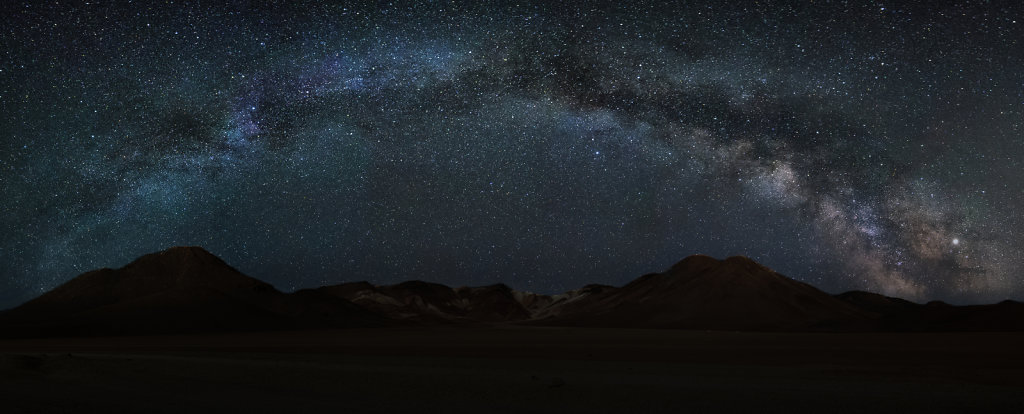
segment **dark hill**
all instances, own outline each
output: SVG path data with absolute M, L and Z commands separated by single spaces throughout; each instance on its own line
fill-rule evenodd
M 848 303 L 861 309 L 881 316 L 897 314 L 915 309 L 921 305 L 902 299 L 864 291 L 850 291 L 835 296 L 836 298 Z
M 191 332 L 288 329 L 333 326 L 361 326 L 379 323 L 380 318 L 346 301 L 330 296 L 314 297 L 285 294 L 266 283 L 244 275 L 204 249 L 197 247 L 175 247 L 158 253 L 146 255 L 119 269 L 102 269 L 88 272 L 74 278 L 51 291 L 3 314 L 0 319 L 6 327 L 4 336 L 40 336 L 180 333 Z
M 665 272 L 645 275 L 618 289 L 606 289 L 575 301 L 541 322 L 552 325 L 735 330 L 767 330 L 850 329 L 864 326 L 870 315 L 809 285 L 787 278 L 745 257 L 733 257 L 723 260 L 701 255 L 688 257 Z
M 874 314 L 873 329 L 884 331 L 1024 331 L 1024 303 L 1008 300 L 996 304 L 956 306 L 940 301 L 932 301 L 922 305 L 901 299 L 889 297 L 868 292 L 854 291 L 836 295 L 837 298 Z

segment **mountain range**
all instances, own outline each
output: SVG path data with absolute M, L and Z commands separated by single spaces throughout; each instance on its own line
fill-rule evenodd
M 101 269 L 87 272 L 36 298 L 0 314 L 0 337 L 124 335 L 392 326 L 510 324 L 560 326 L 760 331 L 1024 331 L 1024 304 L 1010 300 L 991 305 L 954 306 L 940 302 L 922 304 L 862 291 L 831 295 L 812 286 L 784 276 L 748 258 L 736 256 L 720 260 L 704 255 L 689 256 L 663 272 L 644 275 L 621 287 L 593 284 L 554 296 L 517 291 L 503 284 L 478 287 L 452 287 L 420 280 L 388 285 L 355 282 L 285 293 L 264 282 L 245 275 L 201 247 L 176 247 L 141 257 L 119 269 Z

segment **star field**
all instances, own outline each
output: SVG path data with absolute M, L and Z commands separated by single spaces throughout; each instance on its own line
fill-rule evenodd
M 0 307 L 13 306 L 90 269 L 121 266 L 137 256 L 176 245 L 202 245 L 244 272 L 287 290 L 358 280 L 388 283 L 417 278 L 454 285 L 508 284 L 517 289 L 553 294 L 590 283 L 622 284 L 644 273 L 662 270 L 689 254 L 747 255 L 769 267 L 833 293 L 857 288 L 913 299 L 972 303 L 1024 298 L 1024 181 L 1021 176 L 1024 147 L 1024 9 L 976 3 L 911 5 L 838 1 L 819 3 L 704 2 L 676 8 L 656 3 L 557 5 L 535 3 L 466 5 L 441 2 L 330 5 L 298 2 L 217 6 L 188 3 L 5 3 L 0 47 Z

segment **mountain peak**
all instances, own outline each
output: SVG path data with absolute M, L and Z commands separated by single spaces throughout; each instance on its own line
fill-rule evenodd
M 685 271 L 689 272 L 698 271 L 702 269 L 706 269 L 712 267 L 717 266 L 722 262 L 711 256 L 700 254 L 696 254 L 687 257 L 673 265 L 669 271 Z
M 173 291 L 199 290 L 212 291 L 224 291 L 242 288 L 263 291 L 275 291 L 272 285 L 246 276 L 203 248 L 194 246 L 171 247 L 160 252 L 145 255 L 118 269 L 107 268 L 88 272 L 74 278 L 51 291 L 25 304 L 29 307 L 54 306 L 82 309 L 107 305 Z
M 622 287 L 573 306 L 572 310 L 558 315 L 560 323 L 585 325 L 663 327 L 694 329 L 777 330 L 800 330 L 837 323 L 860 320 L 863 315 L 856 308 L 809 285 L 787 278 L 747 257 L 735 256 L 721 260 L 705 255 L 693 255 L 682 260 L 665 272 L 645 275 Z
M 670 268 L 669 272 L 676 273 L 697 273 L 713 269 L 727 269 L 729 273 L 758 273 L 762 272 L 771 273 L 775 273 L 774 271 L 746 256 L 732 256 L 722 260 L 717 259 L 711 256 L 700 254 L 695 254 L 687 257 Z
M 301 296 L 282 293 L 269 284 L 245 275 L 201 247 L 193 246 L 179 246 L 143 256 L 118 269 L 107 268 L 84 273 L 11 311 L 8 316 L 36 334 L 50 335 L 44 332 L 71 332 L 77 334 L 110 333 L 159 333 L 219 330 L 251 330 L 371 324 L 382 319 L 342 299 L 308 293 Z
M 157 253 L 158 254 L 169 254 L 182 255 L 189 254 L 194 255 L 209 256 L 213 256 L 212 254 L 200 246 L 174 246 Z
M 218 257 L 201 247 L 197 246 L 175 246 L 162 251 L 145 255 L 140 257 L 128 264 L 125 268 L 136 266 L 153 264 L 158 265 L 168 265 L 179 266 L 186 263 L 191 263 L 203 265 L 221 266 L 230 267 Z
M 746 273 L 758 273 L 777 274 L 775 271 L 748 257 L 744 256 L 732 256 L 721 262 L 730 268 L 734 271 L 738 271 Z
M 763 267 L 761 264 L 748 257 L 744 256 L 736 255 L 738 256 L 731 256 L 722 261 L 725 263 L 727 263 L 746 266 L 753 265 Z
M 156 285 L 165 285 L 199 284 L 204 285 L 226 283 L 233 284 L 241 280 L 252 281 L 218 257 L 199 247 L 191 246 L 187 247 L 173 247 L 160 252 L 142 256 L 122 268 L 125 277 L 130 277 L 145 280 Z

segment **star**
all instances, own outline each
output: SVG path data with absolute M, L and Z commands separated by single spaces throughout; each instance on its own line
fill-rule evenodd
M 1024 223 L 1021 219 L 1024 104 L 1012 86 L 1024 84 L 1024 50 L 1014 43 L 1024 35 L 1017 22 L 1024 6 L 908 4 L 864 9 L 828 3 L 807 10 L 704 0 L 699 6 L 541 7 L 507 5 L 441 10 L 427 2 L 369 7 L 225 5 L 82 8 L 61 4 L 12 6 L 0 76 L 0 186 L 5 198 L 0 214 L 0 308 L 19 303 L 88 269 L 120 266 L 144 254 L 176 245 L 200 245 L 250 274 L 285 289 L 362 279 L 384 284 L 415 278 L 455 285 L 505 283 L 517 289 L 556 293 L 588 283 L 619 284 L 666 268 L 689 254 L 744 255 L 831 292 L 860 289 L 913 299 L 971 303 L 1024 297 Z

